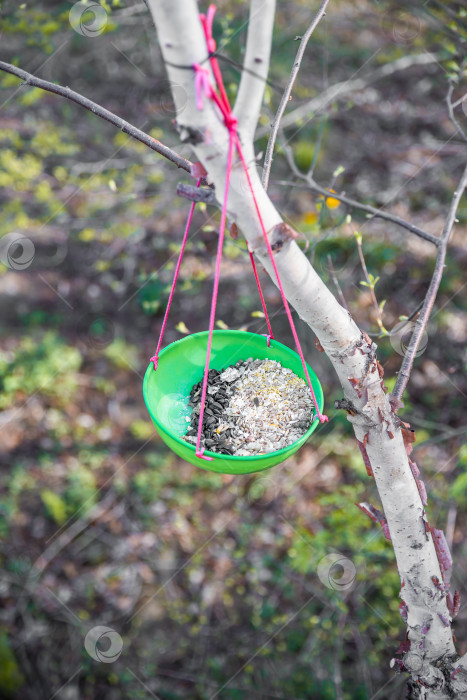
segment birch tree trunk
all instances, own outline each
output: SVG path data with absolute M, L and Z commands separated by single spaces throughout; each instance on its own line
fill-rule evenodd
M 467 691 L 467 677 L 462 668 L 451 682 L 449 671 L 456 667 L 447 663 L 448 658 L 457 658 L 453 642 L 446 597 L 433 582 L 433 576 L 442 581 L 440 566 L 417 485 L 410 466 L 398 418 L 384 390 L 376 359 L 376 346 L 359 328 L 322 281 L 294 241 L 294 234 L 283 221 L 261 184 L 254 155 L 253 139 L 263 95 L 264 81 L 244 71 L 234 111 L 238 121 L 239 133 L 259 207 L 275 253 L 275 259 L 287 298 L 299 315 L 315 333 L 338 375 L 345 398 L 355 409 L 349 417 L 357 439 L 371 466 L 390 532 L 402 585 L 401 596 L 406 605 L 406 622 L 411 648 L 402 662 L 416 684 L 413 697 L 444 698 L 456 687 L 457 697 L 464 697 L 463 691 Z M 177 127 L 181 140 L 191 144 L 198 160 L 202 162 L 215 189 L 219 205 L 224 191 L 228 141 L 228 132 L 217 109 L 209 99 L 203 99 L 203 109 L 197 109 L 193 65 L 197 63 L 209 70 L 208 54 L 195 0 L 148 0 L 159 38 L 162 53 L 173 89 L 173 96 L 177 109 Z M 233 168 L 228 210 L 231 221 L 235 221 L 259 260 L 275 281 L 258 219 L 243 169 L 238 159 Z M 268 70 L 275 5 L 274 0 L 253 0 L 245 63 L 265 79 Z M 436 663 L 443 657 L 441 667 Z

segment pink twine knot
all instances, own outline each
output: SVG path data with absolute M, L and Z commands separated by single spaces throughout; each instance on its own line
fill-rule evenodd
M 154 366 L 154 370 L 156 371 L 157 370 L 158 362 L 158 357 L 159 356 L 155 355 L 150 358 L 150 362 L 153 362 Z
M 328 422 L 329 420 L 328 416 L 320 414 L 318 415 L 320 424 Z
M 207 461 L 213 461 L 213 458 L 204 455 L 204 451 L 205 451 L 204 447 L 199 450 L 196 451 L 195 454 L 198 458 L 203 459 Z
M 274 336 L 271 334 L 261 334 L 264 335 L 266 337 L 267 341 L 267 345 L 268 349 L 270 347 L 270 343 L 271 339 L 274 339 Z
M 195 83 L 196 105 L 198 110 L 203 110 L 203 91 L 208 98 L 212 98 L 212 87 L 210 81 L 209 71 L 198 64 L 193 64 L 193 68 L 195 72 Z
M 230 112 L 231 113 L 225 113 L 224 116 L 224 122 L 226 126 L 230 132 L 236 132 L 238 123 L 238 119 L 237 118 L 234 114 Z

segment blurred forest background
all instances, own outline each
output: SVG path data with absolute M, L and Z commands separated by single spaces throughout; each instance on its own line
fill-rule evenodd
M 0 695 L 15 700 L 208 699 L 405 698 L 405 678 L 388 667 L 406 633 L 398 612 L 400 584 L 390 543 L 354 505 L 355 500 L 380 504 L 346 418 L 332 406 L 342 395 L 329 361 L 315 349 L 312 331 L 296 319 L 306 355 L 322 381 L 329 420 L 294 458 L 265 474 L 240 477 L 219 476 L 179 461 L 158 438 L 143 403 L 142 378 L 155 347 L 189 204 L 175 195 L 176 184 L 190 178 L 161 157 L 78 106 L 0 73 L 0 237 L 16 232 L 32 241 L 30 260 L 20 269 L 0 264 L 0 598 Z M 464 64 L 467 13 L 458 2 L 414 1 L 408 10 L 396 0 L 333 0 L 310 43 L 287 115 L 339 82 L 344 87 L 317 109 L 289 117 L 283 133 L 300 172 L 312 169 L 319 184 L 394 213 L 438 235 L 465 160 L 467 148 L 449 117 L 445 99 L 451 83 L 455 102 L 467 91 Z M 83 93 L 188 157 L 189 148 L 179 145 L 173 123 L 174 109 L 150 15 L 141 0 L 100 0 L 105 16 L 100 29 L 89 37 L 69 25 L 70 2 L 4 0 L 0 5 L 0 59 Z M 453 585 L 466 599 L 467 449 L 462 443 L 465 430 L 467 307 L 465 292 L 467 209 L 464 197 L 448 256 L 446 272 L 401 414 L 416 431 L 415 455 L 429 492 L 429 522 L 445 529 L 454 555 Z M 273 166 L 270 194 L 288 222 L 301 234 L 299 241 L 334 292 L 336 277 L 351 313 L 362 328 L 378 338 L 378 316 L 362 272 L 355 233 L 360 230 L 367 269 L 378 280 L 375 291 L 388 333 L 413 312 L 424 297 L 433 267 L 435 247 L 391 223 L 378 220 L 306 190 L 279 147 Z M 199 207 L 166 334 L 167 342 L 206 328 L 219 214 L 215 208 Z M 265 332 L 244 241 L 227 238 L 218 311 L 219 326 Z M 279 2 L 271 68 L 257 149 L 264 152 L 269 125 L 312 11 L 307 0 Z M 248 3 L 221 0 L 214 28 L 221 53 L 241 62 L 248 19 Z M 99 625 L 110 627 L 123 639 L 123 651 L 113 663 L 98 663 L 83 647 L 87 631 Z M 340 552 L 355 568 L 355 582 L 345 591 L 318 578 L 317 565 L 329 552 Z M 404 332 L 377 339 L 387 387 L 392 388 L 408 340 Z M 293 344 L 277 290 L 262 274 L 277 339 Z M 460 654 L 467 652 L 467 617 L 464 605 L 454 625 Z M 221 62 L 233 98 L 240 74 L 234 64 Z M 454 108 L 458 123 L 467 130 L 467 102 Z

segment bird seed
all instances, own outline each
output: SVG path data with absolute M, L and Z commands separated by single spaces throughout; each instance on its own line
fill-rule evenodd
M 307 432 L 313 420 L 313 401 L 307 383 L 277 361 L 248 358 L 220 371 L 213 369 L 209 371 L 202 432 L 201 446 L 213 452 L 238 456 L 252 456 L 273 452 L 289 446 Z M 199 421 L 202 386 L 201 380 L 191 389 L 189 404 L 193 409 L 189 429 L 183 439 L 196 445 Z

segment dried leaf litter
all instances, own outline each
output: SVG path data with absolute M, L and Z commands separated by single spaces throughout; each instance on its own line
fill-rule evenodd
M 240 456 L 250 456 L 273 452 L 289 446 L 307 432 L 313 419 L 313 404 L 309 388 L 305 381 L 275 360 L 249 360 L 240 361 L 222 371 L 211 369 L 208 375 L 207 393 L 204 413 L 201 446 L 216 453 Z M 199 420 L 202 385 L 201 381 L 191 389 L 189 404 L 193 408 L 189 430 L 183 439 L 196 445 Z

